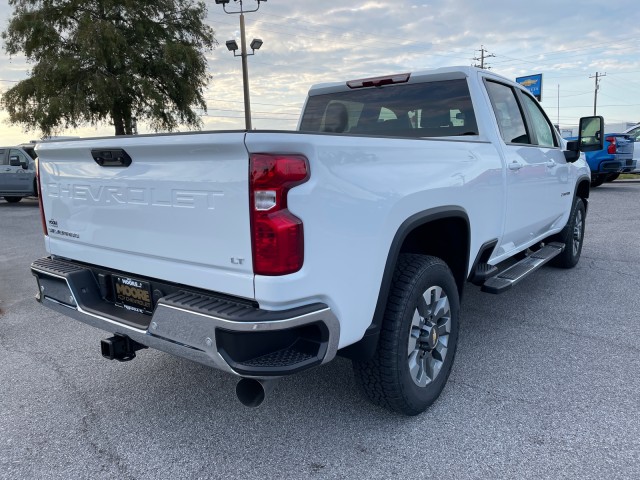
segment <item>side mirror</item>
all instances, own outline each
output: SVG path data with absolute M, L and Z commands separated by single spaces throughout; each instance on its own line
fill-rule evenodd
M 9 158 L 10 162 L 10 166 L 18 167 L 18 166 L 22 167 L 22 169 L 26 170 L 29 168 L 29 164 L 27 160 L 23 159 L 20 159 L 20 157 L 16 155 L 11 155 Z
M 567 150 L 564 151 L 566 161 L 572 163 L 576 161 L 580 158 L 579 142 L 576 140 L 567 142 Z
M 592 116 L 590 117 L 584 117 L 580 119 L 578 145 L 580 151 L 587 152 L 600 150 L 604 148 L 604 134 L 603 130 L 604 126 L 604 120 L 602 116 Z

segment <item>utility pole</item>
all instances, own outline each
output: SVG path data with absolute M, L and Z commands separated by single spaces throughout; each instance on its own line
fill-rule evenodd
M 599 82 L 600 78 L 606 76 L 606 73 L 602 73 L 596 72 L 596 74 L 589 77 L 590 78 L 595 78 L 594 102 L 594 110 L 593 115 L 595 116 L 596 115 L 597 105 L 597 95 L 599 88 Z
M 557 122 L 559 128 L 560 122 L 560 86 L 558 83 L 557 107 Z
M 490 58 L 496 56 L 494 54 L 490 54 L 486 55 L 487 54 L 484 54 L 489 52 L 483 47 L 485 46 L 481 45 L 481 49 L 479 51 L 480 53 L 480 57 L 474 57 L 473 60 L 478 61 L 481 63 L 479 65 L 477 64 L 473 66 L 478 67 L 482 69 L 485 69 L 485 59 Z M 486 69 L 490 69 L 492 67 L 486 67 Z

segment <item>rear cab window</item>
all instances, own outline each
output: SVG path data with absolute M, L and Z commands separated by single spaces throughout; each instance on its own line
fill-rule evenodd
M 399 137 L 439 137 L 473 135 L 478 135 L 478 128 L 467 82 L 463 79 L 450 80 L 386 86 L 351 90 L 311 96 L 307 103 L 300 126 L 300 131 L 315 132 L 344 133 Z

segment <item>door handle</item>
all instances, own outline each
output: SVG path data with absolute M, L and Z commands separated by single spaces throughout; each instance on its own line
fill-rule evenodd
M 521 163 L 516 161 L 514 161 L 508 165 L 508 167 L 510 170 L 517 171 L 524 167 L 524 164 Z
M 545 163 L 546 167 L 551 168 L 555 167 L 558 164 L 554 161 L 556 160 L 549 160 L 549 161 Z

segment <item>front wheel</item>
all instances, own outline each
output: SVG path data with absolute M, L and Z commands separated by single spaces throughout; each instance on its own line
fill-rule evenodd
M 565 250 L 551 261 L 552 265 L 562 268 L 573 268 L 579 261 L 583 244 L 585 227 L 586 211 L 582 198 L 576 198 L 574 202 L 569 220 L 565 227 L 554 239 L 565 244 Z
M 422 412 L 436 400 L 442 391 L 451 371 L 458 341 L 460 307 L 457 287 L 451 271 L 441 259 L 426 255 L 402 254 L 399 259 L 394 275 L 381 330 L 378 346 L 373 358 L 368 361 L 354 361 L 353 365 L 357 383 L 366 397 L 375 404 L 406 415 L 416 415 Z
M 16 203 L 21 201 L 22 197 L 16 196 L 4 196 L 5 200 L 10 203 Z

